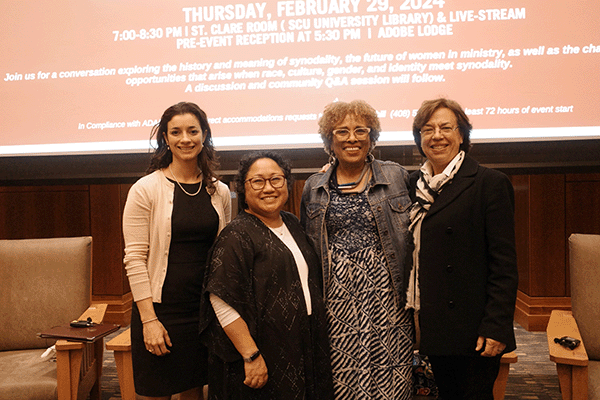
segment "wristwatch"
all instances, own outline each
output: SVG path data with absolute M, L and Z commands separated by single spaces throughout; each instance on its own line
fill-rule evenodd
M 259 350 L 257 350 L 257 351 L 248 357 L 243 357 L 244 362 L 250 363 L 257 359 L 261 354 Z

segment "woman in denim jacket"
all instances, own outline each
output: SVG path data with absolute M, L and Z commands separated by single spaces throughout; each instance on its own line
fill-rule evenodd
M 411 243 L 408 230 L 410 201 L 407 188 L 408 172 L 397 163 L 375 160 L 371 153 L 381 130 L 376 111 L 365 102 L 356 100 L 350 103 L 338 102 L 327 105 L 319 122 L 319 131 L 332 161 L 327 171 L 315 174 L 307 180 L 303 191 L 301 207 L 301 221 L 322 260 L 324 285 L 334 382 L 335 398 L 347 400 L 360 399 L 411 399 L 412 381 L 411 370 L 414 326 L 412 312 L 405 310 L 406 283 L 410 271 Z

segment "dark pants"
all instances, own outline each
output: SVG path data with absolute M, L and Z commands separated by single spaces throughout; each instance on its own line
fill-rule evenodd
M 493 400 L 493 386 L 499 371 L 501 355 L 494 357 L 470 356 L 429 356 L 435 380 L 442 400 Z

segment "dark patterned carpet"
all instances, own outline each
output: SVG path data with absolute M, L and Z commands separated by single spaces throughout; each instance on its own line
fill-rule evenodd
M 103 369 L 101 382 L 102 400 L 121 400 L 119 385 L 113 351 L 104 350 Z M 122 329 L 108 336 L 104 339 L 105 343 L 125 330 L 127 328 L 120 328 Z
M 505 399 L 510 400 L 522 399 L 531 400 L 561 400 L 562 398 L 559 387 L 559 383 L 555 365 L 549 358 L 546 332 L 528 332 L 517 324 L 515 324 L 515 331 L 517 343 L 517 348 L 518 362 L 511 365 L 506 391 Z
M 555 366 L 549 359 L 545 332 L 528 332 L 515 323 L 515 334 L 516 332 L 518 362 L 511 365 L 506 391 L 505 400 L 561 400 L 558 379 Z M 121 400 L 115 364 L 112 351 L 105 351 L 102 382 L 102 400 Z M 107 337 L 106 341 L 119 334 L 117 332 Z

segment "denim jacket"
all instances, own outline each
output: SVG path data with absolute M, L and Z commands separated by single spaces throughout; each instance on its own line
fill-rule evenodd
M 372 164 L 372 177 L 371 184 L 367 197 L 374 216 L 391 278 L 399 305 L 404 306 L 406 299 L 406 288 L 412 262 L 412 241 L 408 227 L 410 222 L 408 210 L 412 204 L 408 192 L 408 173 L 404 168 L 395 162 L 374 160 Z M 330 201 L 330 192 L 329 181 L 335 168 L 331 167 L 327 172 L 315 174 L 308 178 L 304 186 L 300 210 L 302 224 L 307 234 L 312 241 L 318 254 L 321 258 L 323 269 L 323 283 L 325 299 L 331 276 L 331 256 L 329 248 L 325 218 Z

